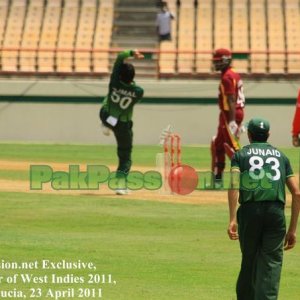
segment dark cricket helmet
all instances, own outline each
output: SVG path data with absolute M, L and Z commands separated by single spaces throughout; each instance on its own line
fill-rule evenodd
M 230 50 L 224 48 L 220 48 L 220 49 L 215 50 L 213 54 L 213 63 L 217 71 L 221 71 L 226 68 L 230 66 L 232 58 L 232 54 Z

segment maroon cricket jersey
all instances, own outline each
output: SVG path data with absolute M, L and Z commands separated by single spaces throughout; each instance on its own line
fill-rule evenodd
M 225 71 L 221 76 L 221 82 L 219 86 L 219 104 L 220 110 L 225 112 L 229 111 L 229 107 L 227 95 L 233 95 L 236 100 L 236 109 L 240 109 L 244 107 L 245 105 L 245 97 L 243 91 L 243 83 L 239 74 L 234 71 L 235 70 L 230 67 L 225 70 Z
M 296 107 L 293 123 L 293 127 L 292 132 L 293 136 L 298 136 L 300 133 L 300 89 L 299 92 Z

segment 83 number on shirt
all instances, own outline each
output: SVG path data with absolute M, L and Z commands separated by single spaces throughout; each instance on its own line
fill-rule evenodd
M 252 179 L 259 180 L 264 178 L 264 176 L 267 176 L 270 180 L 275 181 L 279 180 L 281 177 L 280 168 L 280 164 L 278 159 L 274 157 L 268 157 L 265 161 L 262 157 L 258 156 L 252 156 L 249 160 L 250 168 L 249 170 L 249 174 Z

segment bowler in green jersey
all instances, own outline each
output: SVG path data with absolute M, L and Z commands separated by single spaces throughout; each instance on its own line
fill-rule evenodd
M 104 133 L 109 134 L 110 130 L 114 133 L 117 144 L 117 153 L 119 161 L 117 172 L 117 177 L 121 183 L 115 193 L 122 195 L 127 193 L 126 182 L 126 178 L 130 170 L 132 162 L 131 160 L 131 156 L 133 140 L 133 133 L 132 129 L 133 125 L 132 118 L 134 105 L 142 99 L 144 91 L 134 82 L 135 70 L 132 64 L 123 62 L 126 58 L 133 57 L 140 59 L 144 57 L 138 50 L 128 50 L 119 53 L 115 62 L 109 84 L 109 89 L 108 94 L 105 98 L 100 113 L 100 118 L 104 127 Z
M 283 256 L 283 249 L 287 250 L 293 248 L 296 242 L 296 230 L 300 204 L 300 193 L 288 158 L 280 151 L 267 142 L 270 128 L 269 122 L 263 119 L 255 118 L 248 123 L 248 136 L 250 143 L 234 154 L 231 161 L 232 178 L 238 178 L 239 184 L 235 187 L 236 181 L 232 181 L 232 187 L 228 192 L 228 198 L 230 219 L 227 231 L 230 239 L 235 240 L 239 239 L 242 256 L 241 268 L 237 282 L 236 291 L 238 300 L 276 300 L 278 296 L 279 286 Z M 285 193 L 285 184 L 292 194 L 291 217 L 289 227 L 286 233 L 286 226 L 284 210 L 286 200 Z M 240 205 L 237 210 L 237 201 Z

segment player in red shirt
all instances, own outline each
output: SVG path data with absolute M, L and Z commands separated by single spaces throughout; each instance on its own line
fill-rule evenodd
M 217 134 L 212 140 L 211 144 L 212 166 L 212 171 L 214 175 L 214 183 L 222 183 L 222 177 L 225 166 L 225 153 L 231 158 L 236 151 L 240 149 L 239 141 L 239 137 L 242 130 L 242 123 L 244 116 L 245 97 L 243 91 L 243 83 L 239 74 L 235 72 L 231 65 L 232 55 L 230 50 L 226 49 L 217 49 L 213 55 L 213 63 L 216 71 L 221 71 L 221 81 L 219 87 L 219 106 L 220 110 Z
M 298 95 L 298 96 L 295 113 L 293 122 L 292 135 L 292 140 L 293 144 L 295 147 L 299 147 L 300 145 L 300 89 Z

